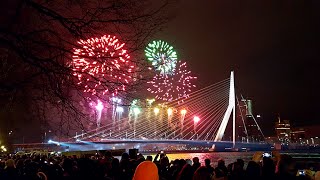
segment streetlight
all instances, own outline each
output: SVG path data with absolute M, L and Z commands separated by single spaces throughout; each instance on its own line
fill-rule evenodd
M 146 99 L 147 103 L 149 107 L 153 105 L 151 104 L 156 100 L 154 99 Z
M 134 107 L 136 108 L 133 108 L 133 111 L 136 116 L 139 114 L 140 114 L 141 111 L 140 110 L 138 107 Z
M 198 123 L 200 120 L 200 118 L 198 116 L 194 116 L 193 120 L 194 122 L 194 131 L 196 135 L 196 127 Z M 197 138 L 198 140 L 198 136 L 197 134 Z
M 118 106 L 116 109 L 116 112 L 121 113 L 125 112 L 124 111 L 123 107 Z
M 170 116 L 171 116 L 173 112 L 174 111 L 170 108 L 168 108 L 167 112 L 169 117 Z
M 187 110 L 186 109 L 182 109 L 181 111 L 181 115 L 185 115 L 187 112 Z
M 197 116 L 194 116 L 194 123 L 197 124 L 200 120 L 201 119 Z
M 160 110 L 160 109 L 156 107 L 155 109 L 154 107 L 154 112 L 156 116 L 159 112 Z

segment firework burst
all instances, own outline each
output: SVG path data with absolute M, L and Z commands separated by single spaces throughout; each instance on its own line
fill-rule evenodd
M 151 81 L 148 82 L 149 86 L 147 90 L 154 94 L 156 99 L 162 100 L 170 102 L 178 99 L 183 100 L 183 99 L 188 97 L 192 90 L 195 86 L 192 82 L 197 79 L 196 77 L 191 75 L 191 71 L 187 70 L 187 67 L 186 62 L 178 61 L 177 66 L 175 70 L 175 73 L 171 75 L 165 74 L 156 74 Z
M 159 40 L 160 41 L 154 41 L 148 44 L 148 45 L 145 50 L 146 56 L 147 58 L 155 68 L 157 72 L 158 71 L 162 74 L 173 74 L 175 70 L 177 61 L 177 55 L 172 46 L 170 46 L 167 42 Z
M 124 47 L 125 44 L 120 42 L 115 36 L 106 35 L 99 38 L 91 38 L 86 40 L 82 40 L 78 41 L 80 48 L 74 48 L 72 65 L 73 67 L 73 75 L 77 77 L 78 84 L 84 88 L 84 92 L 92 93 L 92 95 L 99 93 L 104 94 L 108 93 L 112 94 L 116 94 L 120 91 L 125 91 L 125 86 L 132 81 L 132 77 L 135 66 L 129 59 L 131 58 Z

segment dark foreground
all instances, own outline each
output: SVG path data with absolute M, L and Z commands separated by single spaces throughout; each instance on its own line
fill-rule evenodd
M 199 154 L 193 154 L 193 157 L 181 158 L 177 156 L 168 155 L 161 153 L 154 156 L 146 156 L 146 158 L 140 154 L 136 157 L 130 157 L 126 152 L 119 158 L 114 158 L 110 152 L 106 152 L 103 154 L 99 154 L 90 157 L 62 156 L 43 156 L 33 155 L 11 156 L 2 156 L 0 166 L 0 180 L 14 180 L 18 179 L 25 180 L 38 180 L 42 179 L 53 180 L 57 179 L 68 180 L 78 179 L 103 180 L 151 179 L 176 180 L 197 180 L 216 179 L 223 180 L 262 179 L 282 180 L 285 179 L 319 179 L 320 172 L 316 172 L 320 169 L 319 162 L 315 161 L 305 161 L 305 163 L 301 163 L 301 159 L 297 161 L 297 159 L 293 158 L 289 155 L 283 154 L 284 155 L 275 154 L 271 157 L 265 157 L 260 153 L 254 154 L 251 159 L 248 158 L 249 154 L 242 155 L 232 154 L 228 154 L 234 158 L 226 164 L 224 159 L 214 158 L 209 157 L 205 159 Z M 221 155 L 221 158 L 226 158 L 227 154 Z M 220 155 L 215 153 L 215 157 Z

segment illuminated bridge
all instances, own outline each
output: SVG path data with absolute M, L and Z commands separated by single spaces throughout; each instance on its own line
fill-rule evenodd
M 197 147 L 204 147 L 208 149 L 212 147 L 235 148 L 247 148 L 254 149 L 262 144 L 251 144 L 247 142 L 237 142 L 236 133 L 236 127 L 240 125 L 236 120 L 236 102 L 239 103 L 235 93 L 234 82 L 234 75 L 232 71 L 229 78 L 201 89 L 190 94 L 189 98 L 182 100 L 178 100 L 164 104 L 155 104 L 151 101 L 143 108 L 138 108 L 135 103 L 128 107 L 121 106 L 118 99 L 114 99 L 114 103 L 112 113 L 112 117 L 108 123 L 101 124 L 101 108 L 97 118 L 97 128 L 87 132 L 77 135 L 72 138 L 72 143 L 64 143 L 70 148 L 81 149 L 79 145 L 85 145 L 90 149 L 134 148 L 151 149 L 161 149 L 171 147 L 176 150 Z M 242 130 L 248 137 L 248 134 L 245 122 L 242 117 L 241 126 L 245 128 Z M 229 138 L 225 137 L 227 126 L 230 130 Z M 260 127 L 254 118 L 256 126 L 263 136 Z

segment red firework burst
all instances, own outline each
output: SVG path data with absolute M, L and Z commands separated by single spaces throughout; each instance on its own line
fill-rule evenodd
M 153 77 L 152 81 L 148 82 L 151 85 L 147 90 L 156 95 L 155 98 L 158 99 L 166 101 L 173 101 L 178 99 L 183 100 L 183 99 L 188 97 L 192 90 L 195 86 L 192 81 L 198 78 L 196 77 L 191 75 L 191 71 L 187 70 L 187 67 L 186 62 L 178 61 L 176 68 L 175 73 L 171 75 L 163 74 L 158 74 Z
M 126 85 L 130 83 L 135 66 L 131 61 L 126 49 L 123 48 L 125 44 L 120 42 L 115 36 L 106 35 L 99 38 L 91 38 L 86 40 L 82 40 L 78 41 L 80 48 L 74 48 L 74 52 L 72 64 L 73 66 L 73 75 L 77 77 L 78 85 L 80 85 L 84 88 L 84 92 L 88 92 L 94 94 L 98 93 L 107 94 L 105 93 L 116 94 L 120 91 L 125 91 Z

